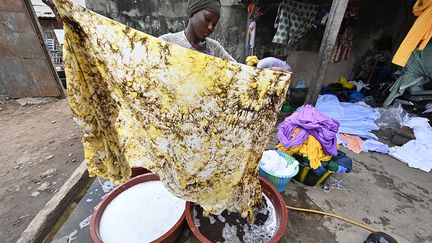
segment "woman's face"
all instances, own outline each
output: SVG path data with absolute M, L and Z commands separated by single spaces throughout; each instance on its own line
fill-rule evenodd
M 192 16 L 190 20 L 192 25 L 193 30 L 195 34 L 200 40 L 204 40 L 207 37 L 213 32 L 216 25 L 217 24 L 220 17 L 216 14 L 210 11 L 204 9 L 197 12 Z

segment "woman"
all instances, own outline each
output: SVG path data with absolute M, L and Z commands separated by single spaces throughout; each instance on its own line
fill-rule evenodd
M 187 10 L 188 10 L 189 20 L 186 30 L 175 33 L 171 33 L 160 36 L 160 39 L 194 50 L 210 55 L 212 55 L 230 61 L 235 61 L 235 59 L 231 57 L 217 41 L 208 37 L 213 31 L 220 18 L 220 12 L 221 4 L 219 0 L 189 0 Z

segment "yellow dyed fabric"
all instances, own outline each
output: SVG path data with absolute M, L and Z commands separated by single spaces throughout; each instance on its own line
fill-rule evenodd
M 312 169 L 316 169 L 321 166 L 321 161 L 330 161 L 333 156 L 325 154 L 323 150 L 321 145 L 317 139 L 310 134 L 304 143 L 298 146 L 288 148 L 284 148 L 282 144 L 279 143 L 277 146 L 277 149 L 289 155 L 299 154 L 304 157 L 308 157 L 310 162 L 310 166 Z M 292 137 L 295 137 L 299 130 L 299 128 L 296 128 L 293 133 Z
M 432 37 L 432 0 L 417 0 L 413 8 L 413 14 L 418 17 L 397 51 L 394 56 L 392 62 L 400 66 L 405 66 L 413 51 L 418 47 L 419 50 L 423 50 L 431 39 Z
M 251 216 L 251 208 L 259 202 L 262 196 L 258 178 L 258 162 L 274 126 L 289 85 L 290 74 L 267 70 L 262 70 L 199 53 L 161 40 L 128 27 L 73 4 L 67 0 L 54 0 L 63 20 L 66 35 L 65 48 L 65 66 L 68 84 L 68 100 L 76 120 L 82 128 L 85 154 L 90 174 L 105 177 L 116 183 L 124 182 L 130 178 L 130 165 L 140 165 L 159 175 L 166 188 L 176 196 L 200 204 L 208 213 L 219 214 L 225 209 L 242 213 L 244 217 Z

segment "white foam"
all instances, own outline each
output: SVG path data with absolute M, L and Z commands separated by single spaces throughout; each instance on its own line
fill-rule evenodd
M 160 181 L 150 181 L 133 186 L 120 194 L 109 203 L 101 218 L 99 230 L 101 238 L 105 243 L 136 242 L 150 242 L 160 237 L 172 228 L 179 219 L 183 213 L 185 208 L 185 201 L 174 196 L 168 192 Z
M 210 224 L 214 224 L 216 221 L 217 220 L 213 217 L 215 216 L 209 215 Z
M 256 242 L 257 239 L 260 239 L 260 242 L 268 242 L 274 235 L 277 229 L 277 224 L 276 213 L 273 205 L 269 199 L 265 194 L 264 196 L 266 201 L 267 207 L 262 209 L 254 214 L 261 213 L 268 215 L 268 217 L 263 225 L 258 225 L 254 224 L 250 225 L 244 225 L 244 230 L 245 234 L 243 237 L 243 242 Z
M 226 243 L 241 243 L 241 242 L 237 235 L 237 226 L 233 225 L 231 226 L 229 223 L 225 223 L 225 225 L 222 232 L 222 236 L 224 239 Z
M 295 159 L 293 163 L 289 163 L 286 159 L 280 156 L 276 151 L 272 150 L 267 150 L 269 151 L 264 151 L 264 152 L 260 161 L 260 166 L 265 169 L 265 170 L 273 173 L 279 176 L 292 176 L 295 171 L 297 166 L 298 166 L 298 163 Z

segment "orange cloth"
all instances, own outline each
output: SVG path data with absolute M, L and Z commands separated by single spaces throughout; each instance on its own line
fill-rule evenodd
M 411 54 L 415 49 L 416 49 L 417 45 L 419 50 L 423 50 L 431 38 L 432 36 L 432 0 L 417 0 L 413 8 L 413 14 L 418 17 L 394 56 L 392 61 L 393 63 L 401 66 L 405 66 Z
M 310 166 L 312 169 L 316 169 L 321 166 L 321 161 L 329 161 L 333 156 L 325 154 L 323 150 L 321 145 L 317 139 L 311 135 L 309 135 L 305 142 L 298 146 L 288 148 L 284 148 L 282 144 L 279 143 L 277 146 L 277 149 L 287 154 L 291 155 L 295 154 L 299 154 L 304 157 L 308 157 L 310 162 Z M 291 136 L 294 137 L 298 132 L 300 128 L 296 128 Z
M 363 140 L 357 136 L 354 136 L 346 134 L 341 134 L 339 135 L 340 139 L 345 140 L 347 143 L 347 147 L 354 152 L 358 154 L 362 151 L 362 148 Z

